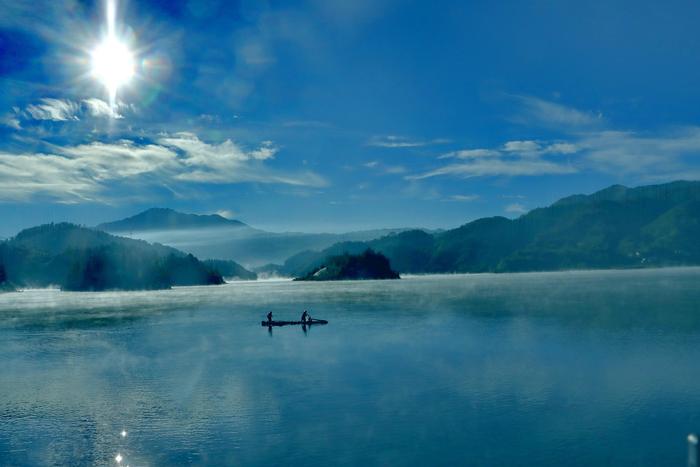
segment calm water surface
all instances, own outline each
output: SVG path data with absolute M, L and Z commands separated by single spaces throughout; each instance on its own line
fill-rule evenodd
M 115 465 L 118 454 L 122 465 L 540 465 L 685 465 L 685 436 L 700 429 L 700 268 L 664 270 L 410 277 L 400 281 L 317 283 L 259 282 L 136 293 L 66 293 L 42 290 L 0 295 L 0 465 Z M 259 324 L 268 309 L 279 319 L 297 319 L 304 307 L 331 323 L 304 331 L 299 327 L 276 328 L 270 332 Z

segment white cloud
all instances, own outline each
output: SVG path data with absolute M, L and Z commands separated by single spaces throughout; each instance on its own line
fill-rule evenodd
M 579 171 L 576 167 L 561 161 L 548 160 L 544 156 L 558 154 L 570 154 L 578 151 L 579 147 L 571 143 L 559 142 L 543 142 L 532 140 L 515 140 L 506 142 L 498 148 L 486 148 L 457 150 L 438 156 L 438 160 L 449 159 L 460 159 L 459 163 L 454 163 L 431 170 L 421 174 L 406 176 L 406 180 L 418 180 L 441 176 L 450 176 L 464 178 L 491 176 L 533 176 L 553 174 L 569 174 Z
M 529 111 L 536 109 L 541 112 L 547 111 L 554 121 L 568 124 L 561 126 L 565 137 L 551 141 L 528 139 L 508 141 L 496 148 L 467 149 L 449 152 L 438 156 L 438 160 L 456 159 L 460 161 L 405 177 L 408 181 L 443 176 L 464 178 L 488 176 L 528 176 L 568 174 L 584 171 L 602 172 L 620 176 L 633 176 L 643 180 L 664 181 L 679 179 L 700 179 L 700 171 L 696 168 L 700 159 L 700 125 L 666 129 L 655 133 L 616 130 L 602 127 L 605 121 L 600 117 L 539 99 L 530 97 L 518 97 Z
M 508 205 L 505 207 L 505 212 L 512 214 L 523 214 L 527 212 L 528 210 L 521 204 L 517 203 L 513 203 Z
M 387 165 L 383 164 L 379 161 L 373 160 L 374 161 L 369 161 L 363 164 L 364 167 L 371 169 L 375 169 L 385 174 L 393 174 L 393 175 L 406 173 L 407 169 L 403 166 L 399 165 Z
M 514 120 L 525 125 L 539 125 L 559 130 L 568 137 L 564 140 L 547 143 L 539 141 L 515 141 L 506 143 L 502 149 L 524 156 L 533 155 L 539 158 L 549 155 L 577 155 L 574 164 L 577 168 L 620 175 L 630 175 L 653 180 L 669 180 L 681 178 L 698 178 L 697 159 L 700 155 L 700 127 L 696 126 L 666 129 L 653 134 L 612 128 L 600 113 L 586 112 L 557 103 L 530 96 L 512 96 L 520 105 Z
M 588 166 L 597 170 L 613 173 L 621 173 L 643 175 L 655 178 L 676 175 L 690 170 L 700 156 L 700 127 L 688 127 L 654 135 L 642 135 L 634 132 L 624 131 L 606 131 L 589 133 L 582 136 L 576 143 L 585 151 L 585 161 Z
M 601 113 L 586 112 L 558 103 L 530 96 L 512 96 L 520 105 L 518 112 L 514 117 L 513 120 L 520 124 L 541 126 L 550 128 L 569 129 L 577 129 L 598 127 L 605 122 Z
M 42 195 L 68 202 L 74 202 L 94 199 L 99 189 L 98 183 L 81 171 L 78 161 L 63 157 L 47 154 L 16 154 L 0 153 L 0 201 L 27 201 L 37 195 Z
M 83 102 L 86 105 L 91 116 L 97 117 L 102 116 L 106 117 L 110 117 L 114 115 L 114 113 L 110 105 L 106 102 L 96 98 L 84 99 Z
M 16 130 L 22 129 L 20 122 L 17 117 L 13 114 L 6 114 L 0 118 L 0 124 Z
M 0 200 L 25 201 L 38 196 L 46 196 L 62 202 L 77 202 L 86 200 L 106 202 L 109 198 L 118 198 L 119 194 L 112 191 L 116 185 L 138 181 L 137 186 L 145 190 L 155 187 L 167 186 L 171 190 L 179 184 L 194 182 L 200 183 L 231 184 L 245 182 L 274 183 L 301 186 L 323 186 L 328 183 L 320 176 L 312 172 L 285 172 L 271 169 L 264 164 L 277 151 L 271 143 L 264 143 L 260 148 L 247 152 L 230 140 L 217 144 L 207 144 L 191 133 L 180 133 L 170 136 L 164 136 L 155 143 L 139 145 L 128 139 L 111 143 L 96 142 L 74 146 L 54 147 L 53 153 L 0 153 Z
M 550 154 L 561 154 L 565 155 L 569 154 L 573 154 L 579 151 L 580 149 L 576 144 L 568 143 L 553 143 L 543 149 L 543 153 Z
M 58 153 L 74 162 L 74 168 L 88 175 L 97 182 L 128 178 L 144 174 L 164 174 L 168 172 L 178 171 L 181 167 L 176 153 L 168 148 L 155 144 L 137 145 L 128 139 L 114 143 L 107 143 L 97 142 L 75 146 L 58 148 Z
M 440 156 L 439 155 L 439 159 L 453 158 L 464 159 L 468 159 L 486 157 L 495 157 L 500 155 L 500 152 L 498 150 L 490 149 L 468 149 L 466 150 L 460 150 L 447 153 Z
M 519 140 L 509 141 L 495 149 L 470 149 L 451 152 L 438 156 L 438 160 L 447 159 L 460 159 L 461 161 L 405 178 L 415 180 L 440 176 L 451 176 L 464 178 L 484 176 L 532 176 L 550 174 L 569 174 L 585 170 L 657 181 L 665 181 L 677 179 L 700 179 L 700 170 L 695 168 L 700 160 L 700 126 L 667 129 L 654 134 L 606 129 L 590 128 L 573 132 L 567 140 L 544 141 L 538 140 Z
M 28 105 L 25 111 L 25 115 L 30 118 L 36 120 L 66 121 L 73 120 L 79 120 L 77 115 L 80 110 L 80 106 L 76 103 L 66 99 L 42 98 L 38 104 L 32 104 Z
M 395 165 L 393 166 L 385 166 L 384 171 L 387 174 L 402 174 L 407 172 L 407 169 L 403 166 L 399 165 Z
M 580 148 L 574 144 L 566 142 L 544 143 L 539 141 L 529 140 L 521 140 L 519 141 L 512 141 L 506 142 L 502 148 L 504 152 L 513 153 L 517 153 L 522 155 L 537 156 L 548 154 L 562 154 L 564 155 L 577 153 Z
M 208 114 L 200 114 L 198 118 L 200 120 L 209 124 L 218 123 L 222 120 L 220 118 L 218 115 Z M 235 115 L 234 118 L 238 118 Z
M 575 144 L 558 142 L 554 143 L 545 143 L 532 140 L 518 140 L 507 142 L 497 149 L 471 149 L 454 151 L 438 156 L 438 159 L 459 159 L 469 161 L 467 165 L 472 166 L 471 170 L 476 171 L 478 167 L 484 169 L 489 166 L 493 167 L 502 166 L 497 162 L 475 162 L 479 159 L 499 159 L 515 165 L 521 168 L 525 166 L 534 167 L 539 165 L 530 163 L 524 164 L 520 159 L 526 158 L 540 160 L 543 155 L 564 154 L 572 154 L 580 150 Z M 552 164 L 538 164 L 548 173 L 552 173 Z M 456 171 L 458 165 L 454 165 L 451 170 Z M 507 171 L 511 172 L 519 169 L 515 167 Z M 458 170 L 466 170 L 465 166 Z M 563 171 L 569 174 L 570 170 Z
M 448 198 L 448 200 L 452 201 L 465 202 L 471 202 L 480 199 L 480 196 L 475 194 L 471 195 L 464 195 L 456 194 L 458 195 L 453 195 Z
M 123 102 L 118 102 L 113 109 L 107 102 L 97 98 L 90 98 L 77 102 L 67 99 L 43 98 L 37 103 L 31 104 L 26 107 L 24 111 L 15 110 L 15 118 L 12 120 L 19 125 L 19 117 L 25 120 L 50 121 L 58 121 L 63 122 L 74 121 L 78 121 L 87 116 L 94 118 L 114 118 L 119 119 L 124 118 L 123 114 L 127 111 L 135 111 L 134 106 Z
M 82 102 L 87 109 L 88 114 L 93 117 L 115 118 L 120 119 L 125 117 L 120 112 L 132 108 L 131 106 L 122 102 L 117 103 L 113 109 L 109 103 L 97 98 L 82 99 Z
M 503 149 L 506 152 L 513 152 L 522 153 L 535 152 L 539 152 L 541 148 L 539 144 L 536 141 L 527 140 L 523 141 L 509 141 L 504 144 Z
M 159 139 L 158 143 L 163 146 L 177 151 L 183 155 L 178 159 L 186 169 L 177 174 L 176 179 L 181 180 L 214 183 L 234 183 L 246 181 L 268 182 L 301 185 L 321 186 L 325 184 L 320 177 L 308 172 L 293 176 L 272 172 L 261 163 L 274 157 L 278 149 L 269 141 L 263 142 L 259 148 L 247 152 L 229 139 L 219 144 L 209 144 L 201 140 L 193 133 L 181 132 L 170 136 L 165 136 Z
M 487 176 L 533 176 L 553 174 L 571 174 L 578 170 L 571 166 L 539 159 L 527 159 L 523 158 L 513 159 L 493 158 L 491 159 L 478 159 L 471 162 L 452 164 L 421 174 L 405 177 L 409 180 L 418 180 L 441 176 L 452 176 L 462 178 L 467 178 Z
M 449 143 L 451 141 L 443 138 L 439 138 L 427 141 L 411 139 L 403 136 L 391 135 L 384 136 L 376 136 L 370 139 L 366 144 L 369 146 L 388 148 L 405 148 L 422 147 L 430 145 L 436 145 Z

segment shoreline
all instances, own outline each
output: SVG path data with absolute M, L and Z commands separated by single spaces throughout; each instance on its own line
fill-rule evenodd
M 55 286 L 43 287 L 19 287 L 0 296 L 5 296 L 20 292 L 31 293 L 51 292 L 66 295 L 84 296 L 116 294 L 131 294 L 135 295 L 146 294 L 158 294 L 204 288 L 214 290 L 219 290 L 229 288 L 226 286 L 255 286 L 267 284 L 284 284 L 304 286 L 312 284 L 321 285 L 326 284 L 395 283 L 400 281 L 377 279 L 332 280 L 324 281 L 294 281 L 293 278 L 277 277 L 252 280 L 232 280 L 219 285 L 206 285 L 174 286 L 168 289 L 115 290 L 95 291 L 67 291 Z M 607 269 L 573 269 L 549 271 L 499 272 L 455 273 L 436 273 L 402 274 L 400 279 L 425 279 L 481 277 L 491 276 L 495 277 L 539 275 L 579 275 L 599 274 L 679 272 L 684 271 L 700 271 L 700 265 L 696 266 L 680 266 L 637 268 Z

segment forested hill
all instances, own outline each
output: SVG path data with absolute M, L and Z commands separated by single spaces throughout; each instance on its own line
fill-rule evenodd
M 321 265 L 326 257 L 345 253 L 356 254 L 370 248 L 387 256 L 393 268 L 402 273 L 459 272 L 503 272 L 598 268 L 618 268 L 687 265 L 700 265 L 700 182 L 677 181 L 671 183 L 631 188 L 615 185 L 590 195 L 575 195 L 560 200 L 548 207 L 535 209 L 516 219 L 496 217 L 478 219 L 455 229 L 432 235 L 422 231 L 410 231 L 386 236 L 370 242 L 348 242 L 336 244 L 323 251 L 306 251 L 290 258 L 276 270 L 281 274 L 299 277 Z
M 174 285 L 207 285 L 224 283 L 221 275 L 191 255 L 187 255 L 175 249 L 142 241 L 113 236 L 103 232 L 66 223 L 44 225 L 24 230 L 15 237 L 0 244 L 0 265 L 5 272 L 6 280 L 14 285 L 37 287 L 58 286 L 66 290 L 125 290 L 169 288 Z

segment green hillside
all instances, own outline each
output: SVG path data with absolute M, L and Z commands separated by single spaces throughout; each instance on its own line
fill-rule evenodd
M 22 231 L 15 237 L 0 244 L 0 263 L 4 269 L 8 282 L 25 287 L 58 286 L 65 290 L 117 290 L 162 289 L 177 285 L 198 285 L 221 284 L 223 280 L 218 272 L 210 268 L 191 255 L 187 255 L 175 249 L 138 240 L 116 237 L 103 232 L 66 223 L 44 225 Z
M 340 243 L 322 251 L 305 251 L 290 258 L 276 270 L 283 275 L 299 276 L 318 266 L 329 256 L 345 253 L 355 254 L 370 248 L 387 256 L 395 269 L 403 273 L 468 272 L 504 272 L 599 268 L 620 268 L 687 265 L 700 265 L 700 182 L 677 182 L 631 188 L 615 185 L 590 195 L 574 195 L 558 201 L 548 207 L 536 209 L 516 219 L 497 217 L 477 219 L 458 228 L 431 235 L 422 231 L 408 231 L 367 242 Z

